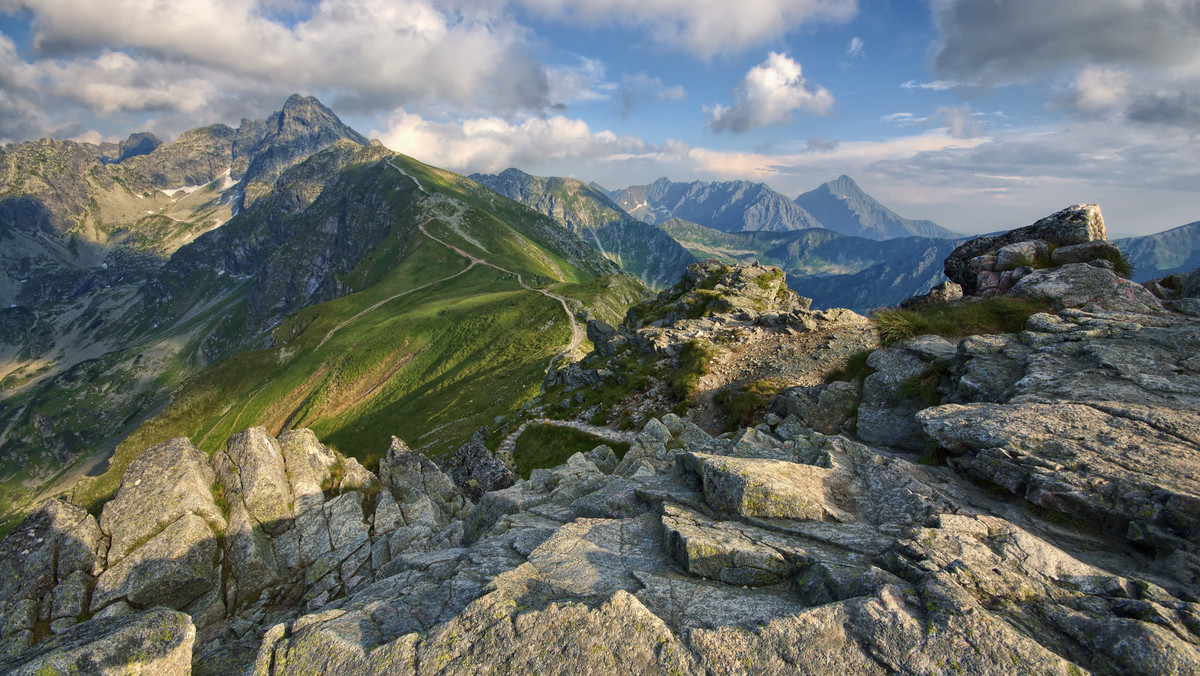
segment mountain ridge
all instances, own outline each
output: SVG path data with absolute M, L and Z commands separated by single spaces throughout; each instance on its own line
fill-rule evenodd
M 574 179 L 559 177 L 537 177 L 515 168 L 509 168 L 499 174 L 471 174 L 469 178 L 540 213 L 551 217 L 581 237 L 604 256 L 618 263 L 624 271 L 638 278 L 649 287 L 659 289 L 674 284 L 694 259 L 673 239 L 654 226 L 632 218 L 601 189 Z
M 901 217 L 864 192 L 852 178 L 843 174 L 837 178 L 798 196 L 795 201 L 815 217 L 826 228 L 842 234 L 880 240 L 911 236 L 928 237 L 938 239 L 958 239 L 964 237 L 927 220 L 912 220 Z
M 655 225 L 674 216 L 725 231 L 784 231 L 820 227 L 820 223 L 799 205 L 762 183 L 742 181 L 676 183 L 661 177 L 649 185 L 628 187 L 609 194 L 615 202 L 634 218 Z

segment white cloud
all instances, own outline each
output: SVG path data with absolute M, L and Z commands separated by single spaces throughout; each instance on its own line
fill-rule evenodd
M 419 115 L 401 111 L 391 115 L 386 130 L 371 132 L 388 147 L 434 165 L 462 172 L 495 172 L 515 166 L 531 172 L 566 161 L 600 164 L 608 162 L 626 162 L 641 159 L 658 159 L 676 152 L 669 144 L 661 147 L 653 146 L 638 138 L 617 135 L 607 130 L 593 132 L 585 122 L 560 116 L 545 118 L 529 117 L 515 123 L 494 117 L 475 118 L 454 122 L 438 122 L 425 119 Z
M 681 46 L 703 58 L 722 52 L 738 50 L 778 38 L 804 24 L 813 21 L 847 21 L 857 13 L 857 0 L 742 0 L 736 3 L 725 0 L 516 0 L 543 15 L 587 25 L 609 22 L 645 29 L 655 43 L 666 43 Z
M 862 55 L 864 46 L 862 39 L 856 36 L 852 38 L 847 47 L 846 54 L 852 57 L 856 57 Z
M 1078 73 L 1072 85 L 1072 105 L 1078 110 L 1086 114 L 1094 114 L 1122 107 L 1128 100 L 1130 84 L 1130 75 L 1124 71 L 1094 66 L 1088 66 Z
M 948 90 L 960 86 L 956 82 L 944 80 L 936 80 L 928 82 L 918 82 L 914 80 L 910 80 L 900 84 L 901 88 L 908 89 L 916 89 L 940 91 Z
M 161 108 L 190 113 L 196 98 L 209 99 L 215 90 L 228 95 L 247 93 L 276 103 L 294 90 L 321 94 L 342 112 L 375 112 L 403 105 L 420 110 L 451 109 L 461 114 L 541 110 L 550 102 L 546 71 L 526 53 L 526 30 L 501 11 L 462 7 L 436 0 L 320 0 L 294 21 L 271 19 L 280 10 L 296 13 L 299 6 L 276 0 L 191 0 L 167 8 L 158 0 L 4 0 L 8 10 L 27 9 L 33 16 L 32 43 L 40 76 L 52 91 L 77 94 L 68 96 L 103 114 Z M 198 87 L 197 95 L 187 96 L 186 87 Z M 210 119 L 220 107 L 214 104 L 207 109 Z M 155 89 L 170 90 L 170 95 L 154 95 Z
M 728 131 L 741 132 L 766 126 L 790 123 L 796 112 L 802 111 L 822 115 L 827 114 L 834 104 L 834 98 L 828 90 L 819 86 L 810 86 L 803 77 L 800 64 L 785 54 L 771 52 L 763 63 L 752 68 L 735 91 L 735 102 L 729 106 L 718 105 L 704 108 L 708 126 L 716 132 Z
M 604 64 L 598 60 L 581 57 L 578 66 L 557 66 L 547 68 L 547 76 L 549 83 L 549 91 L 548 98 L 552 105 L 563 106 L 578 102 L 609 99 L 611 91 L 616 90 L 616 84 L 606 81 L 605 74 L 606 70 Z

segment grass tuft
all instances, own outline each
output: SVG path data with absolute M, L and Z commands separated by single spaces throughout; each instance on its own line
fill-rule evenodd
M 670 388 L 675 397 L 682 402 L 688 402 L 695 393 L 699 379 L 709 372 L 709 363 L 715 355 L 715 348 L 709 342 L 693 339 L 684 344 L 679 355 L 679 365 L 676 371 L 670 377 Z
M 714 400 L 726 420 L 725 431 L 735 431 L 740 427 L 750 427 L 763 414 L 774 398 L 784 388 L 781 383 L 771 380 L 758 380 L 725 389 L 715 395 Z
M 851 381 L 864 379 L 871 374 L 874 370 L 866 363 L 873 350 L 861 350 L 850 355 L 845 366 L 825 374 L 824 380 L 826 384 L 839 381 Z
M 1052 307 L 1048 300 L 1005 297 L 994 297 L 979 301 L 964 303 L 932 305 L 918 310 L 886 309 L 876 312 L 874 318 L 881 342 L 887 346 L 920 335 L 933 334 L 951 338 L 982 334 L 1013 333 L 1023 330 L 1027 319 L 1034 314 L 1047 311 Z
M 623 458 L 630 445 L 626 443 L 614 443 L 575 429 L 548 425 L 529 425 L 517 440 L 513 453 L 513 459 L 518 474 L 526 480 L 533 469 L 555 467 L 562 464 L 576 452 L 586 453 L 601 445 L 608 445 L 614 452 L 618 458 Z
M 899 384 L 898 393 L 902 399 L 921 403 L 926 407 L 936 406 L 942 403 L 942 395 L 939 390 L 943 377 L 949 373 L 950 365 L 941 361 L 928 366 L 921 372 L 908 377 Z

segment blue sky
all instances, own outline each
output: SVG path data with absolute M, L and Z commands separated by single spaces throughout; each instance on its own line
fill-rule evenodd
M 537 175 L 567 175 L 615 188 L 655 180 L 758 180 L 792 197 L 844 172 L 895 211 L 969 233 L 1021 226 L 1075 202 L 1099 202 L 1113 234 L 1154 232 L 1200 219 L 1200 2 L 1189 0 L 665 0 L 193 0 L 183 3 L 140 0 L 0 0 L 0 143 L 51 136 L 91 141 L 118 140 L 133 131 L 151 130 L 167 140 L 193 126 L 266 116 L 293 91 L 316 95 L 352 126 L 419 160 L 464 173 L 517 167 Z

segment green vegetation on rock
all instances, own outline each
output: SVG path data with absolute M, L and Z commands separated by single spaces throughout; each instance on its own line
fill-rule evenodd
M 873 315 L 881 341 L 886 345 L 896 343 L 918 335 L 934 334 L 949 338 L 979 334 L 1012 333 L 1022 331 L 1029 317 L 1036 313 L 1049 311 L 1051 304 L 1048 300 L 1006 297 L 990 297 L 979 301 L 933 305 L 917 310 L 907 310 L 892 308 L 879 310 Z
M 758 380 L 726 388 L 714 395 L 714 400 L 725 419 L 725 431 L 734 431 L 741 427 L 751 427 L 763 414 L 774 398 L 785 386 L 781 383 L 770 380 Z
M 586 453 L 601 445 L 608 445 L 620 460 L 629 449 L 631 444 L 620 442 L 610 442 L 588 433 L 573 428 L 542 424 L 535 424 L 527 427 L 517 439 L 513 455 L 517 473 L 526 480 L 533 469 L 550 468 L 563 464 L 568 458 L 576 453 Z

